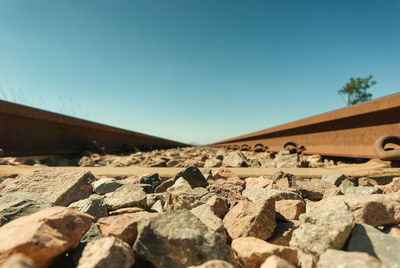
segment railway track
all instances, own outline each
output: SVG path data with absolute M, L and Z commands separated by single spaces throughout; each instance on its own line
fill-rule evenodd
M 317 154 L 328 156 L 367 158 L 375 158 L 376 154 L 383 160 L 400 160 L 400 151 L 396 150 L 388 152 L 384 148 L 387 143 L 400 143 L 400 138 L 393 137 L 381 138 L 388 135 L 398 135 L 400 131 L 400 93 L 363 103 L 286 124 L 211 144 L 211 146 L 230 146 L 241 148 L 264 147 L 273 152 L 278 152 L 283 146 L 296 147 L 303 150 L 305 154 Z M 189 146 L 187 144 L 109 126 L 4 101 L 0 101 L 0 155 L 11 156 L 70 154 L 80 153 L 85 149 L 95 152 L 110 153 L 131 152 L 138 149 L 144 151 L 154 149 L 160 149 Z M 375 151 L 373 146 L 376 141 Z
M 123 151 L 129 152 L 133 151 L 137 148 L 144 150 L 187 146 L 186 144 L 174 141 L 109 126 L 46 111 L 4 101 L 0 101 L 0 154 L 7 156 L 42 155 L 59 154 L 70 154 L 79 153 L 86 149 L 96 152 L 115 153 Z
M 399 143 L 400 138 L 390 138 L 391 135 L 400 135 L 400 93 L 398 93 L 353 106 L 333 111 L 249 134 L 225 140 L 210 145 L 213 146 L 229 146 L 246 147 L 263 146 L 268 147 L 269 151 L 278 152 L 285 145 L 301 147 L 305 154 L 318 154 L 328 156 L 350 157 L 363 158 L 375 158 L 374 144 L 380 158 L 386 160 L 400 160 L 400 151 L 397 149 L 390 151 L 386 151 L 383 147 L 388 143 Z M 386 138 L 381 138 L 385 136 L 390 136 Z

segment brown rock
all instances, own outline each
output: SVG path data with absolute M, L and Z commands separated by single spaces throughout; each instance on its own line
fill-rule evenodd
M 229 208 L 227 202 L 222 198 L 217 195 L 213 195 L 210 199 L 207 200 L 206 204 L 210 206 L 215 215 L 220 218 L 223 219 L 223 218 L 229 210 Z
M 94 218 L 89 215 L 69 208 L 61 207 L 54 207 L 45 209 L 33 214 L 16 219 L 5 225 L 0 228 L 0 264 L 4 262 L 8 257 L 14 253 L 21 253 L 32 259 L 38 268 L 47 267 L 56 257 L 65 252 L 76 247 L 84 234 L 89 228 Z
M 35 266 L 33 260 L 20 253 L 18 253 L 11 255 L 1 266 L 1 268 L 35 268 Z
M 400 224 L 400 193 L 394 193 L 390 194 L 377 194 L 365 196 L 339 196 L 327 198 L 317 202 L 311 203 L 307 203 L 307 212 L 319 211 L 327 209 L 331 209 L 335 210 L 348 208 L 353 215 L 356 223 L 365 223 L 370 225 L 377 226 L 392 224 Z
M 235 181 L 228 181 L 221 179 L 219 179 L 215 181 L 209 181 L 209 186 L 208 184 L 207 190 L 211 192 L 214 192 L 221 195 L 227 199 L 229 203 L 235 202 L 241 200 L 245 200 L 246 198 L 241 195 L 241 194 L 243 190 L 243 184 L 239 182 Z
M 245 267 L 253 268 L 257 268 L 269 257 L 275 255 L 287 260 L 294 265 L 297 265 L 298 261 L 297 253 L 296 249 L 292 249 L 287 247 L 271 244 L 260 239 L 252 237 L 241 237 L 233 240 L 231 246 L 234 252 L 235 252 L 241 263 L 243 263 Z
M 275 205 L 276 215 L 277 219 L 282 220 L 298 220 L 300 215 L 306 212 L 306 204 L 301 200 L 278 200 L 280 201 L 276 201 Z
M 84 249 L 81 258 L 79 259 L 78 268 L 129 268 L 133 265 L 135 260 L 133 251 L 129 245 L 123 241 L 117 238 L 113 237 L 106 237 L 100 239 L 94 240 L 88 243 Z
M 246 236 L 251 236 L 265 240 L 273 234 L 276 225 L 275 218 L 275 203 L 273 199 L 259 202 L 240 201 L 227 213 L 223 220 L 224 225 L 228 233 L 231 237 L 233 239 Z
M 393 193 L 395 193 L 399 191 L 400 189 L 400 177 L 395 177 L 397 178 L 393 178 L 392 182 L 391 182 L 388 184 L 380 187 L 386 194 Z
M 297 267 L 295 266 L 289 262 L 275 255 L 268 257 L 264 263 L 259 267 L 261 268 L 293 268 Z
M 222 179 L 222 180 L 238 182 L 243 185 L 245 184 L 245 181 L 241 180 L 240 178 L 227 168 L 225 167 L 221 167 L 215 172 L 213 176 L 215 180 L 217 180 Z
M 114 191 L 106 195 L 104 202 L 107 206 L 109 210 L 116 210 L 121 208 L 132 207 L 136 207 L 145 208 L 146 204 L 146 194 L 143 188 L 136 184 L 125 184 Z
M 358 180 L 358 184 L 359 186 L 370 187 L 377 186 L 378 184 L 375 180 L 365 177 L 360 177 Z
M 146 218 L 150 218 L 158 216 L 156 213 L 151 213 L 144 211 L 143 212 L 131 213 L 127 213 L 106 217 L 100 218 L 97 222 L 103 236 L 113 236 L 117 237 L 122 240 L 131 245 L 135 242 L 137 235 L 137 225 L 140 220 Z
M 29 192 L 34 193 L 52 202 L 56 205 L 67 206 L 73 202 L 89 197 L 93 191 L 91 182 L 94 178 L 93 174 L 88 171 L 83 171 L 79 170 L 75 171 L 67 171 L 63 169 L 56 169 L 41 169 L 30 172 L 12 181 L 12 183 L 8 183 L 1 192 L 2 194 L 14 192 Z
M 274 182 L 270 179 L 263 177 L 265 176 L 262 176 L 258 177 L 252 177 L 246 178 L 246 188 L 271 188 L 273 183 Z
M 273 189 L 282 190 L 287 190 L 292 187 L 296 185 L 295 181 L 296 179 L 294 175 L 287 173 L 281 172 L 283 171 L 278 171 L 278 172 L 274 174 L 271 178 L 271 179 L 274 183 L 273 184 Z

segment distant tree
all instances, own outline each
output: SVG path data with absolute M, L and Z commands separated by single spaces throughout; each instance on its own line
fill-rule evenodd
M 371 75 L 365 78 L 350 78 L 350 82 L 347 83 L 342 89 L 338 90 L 338 94 L 343 98 L 347 105 L 348 106 L 354 105 L 360 103 L 371 100 L 372 98 L 372 94 L 367 92 L 369 88 L 377 83 L 376 81 L 372 80 L 370 80 L 374 77 Z

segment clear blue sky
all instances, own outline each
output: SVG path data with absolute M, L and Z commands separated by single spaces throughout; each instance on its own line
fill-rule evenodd
M 44 109 L 145 133 L 185 142 L 208 143 L 263 129 L 343 107 L 345 103 L 336 93 L 351 77 L 364 77 L 373 74 L 378 83 L 370 90 L 376 98 L 400 91 L 400 0 L 269 1 L 225 0 L 139 0 L 135 1 L 83 0 L 66 1 L 42 0 L 0 0 L 0 98 Z

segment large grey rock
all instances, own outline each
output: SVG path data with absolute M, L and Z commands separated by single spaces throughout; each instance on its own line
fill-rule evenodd
M 187 181 L 191 186 L 192 188 L 199 187 L 207 187 L 208 184 L 206 179 L 201 172 L 197 167 L 193 165 L 187 168 L 183 171 L 178 173 L 175 177 L 175 179 L 177 179 L 181 177 Z
M 29 215 L 34 213 L 42 209 L 54 206 L 53 205 L 52 202 L 33 193 L 19 192 L 12 193 L 6 194 L 0 197 L 0 226 L 8 222 L 23 216 Z
M 244 201 L 239 201 L 237 205 L 230 209 L 230 210 L 225 216 L 223 220 L 224 225 L 228 233 L 233 240 L 240 237 L 251 236 L 265 240 L 272 235 L 276 226 L 275 217 L 275 203 L 274 199 L 267 199 L 269 200 L 254 202 Z
M 93 186 L 94 192 L 98 193 L 99 194 L 104 194 L 115 191 L 115 190 L 123 185 L 123 183 L 116 180 L 117 179 L 111 178 L 101 178 L 100 180 L 96 181 L 92 184 Z
M 390 235 L 385 234 L 381 232 L 372 226 L 365 224 L 356 224 L 351 233 L 351 235 L 347 245 L 347 251 L 365 252 L 381 261 L 385 267 L 397 268 L 400 267 L 400 239 L 394 237 Z
M 128 183 L 120 187 L 112 193 L 107 194 L 104 200 L 109 210 L 116 210 L 120 208 L 131 207 L 135 207 L 146 208 L 146 194 L 143 188 L 136 184 L 132 184 Z
M 231 252 L 229 247 L 221 236 L 209 228 L 204 224 L 194 215 L 190 211 L 184 210 L 162 213 L 155 218 L 145 219 L 139 222 L 138 227 L 138 237 L 134 245 L 134 250 L 138 256 L 150 262 L 156 267 L 160 268 L 169 267 L 186 267 L 192 265 L 199 265 L 210 260 L 222 260 L 229 261 Z
M 73 202 L 86 198 L 93 192 L 91 182 L 94 178 L 93 174 L 88 171 L 83 171 L 79 170 L 75 171 L 69 171 L 62 169 L 40 169 L 28 173 L 18 178 L 13 180 L 13 182 L 7 184 L 1 192 L 2 195 L 13 192 L 28 192 L 35 193 L 41 197 L 45 198 L 57 205 L 63 206 L 67 206 Z
M 336 186 L 340 186 L 340 185 L 347 177 L 345 175 L 341 174 L 330 174 L 328 175 L 323 175 L 321 179 L 321 180 L 332 184 Z
M 101 217 L 105 217 L 108 216 L 107 207 L 105 203 L 104 202 L 104 197 L 96 194 L 92 194 L 87 198 L 70 204 L 68 207 L 89 214 L 95 217 L 96 220 Z
M 307 204 L 307 212 L 314 212 L 327 209 L 331 209 L 335 210 L 342 209 L 346 210 L 347 208 L 353 214 L 356 223 L 365 223 L 370 225 L 377 226 L 392 224 L 400 224 L 400 193 L 393 193 L 391 194 L 378 194 L 363 196 L 336 196 L 322 199 L 321 201 Z
M 359 252 L 348 252 L 340 250 L 329 249 L 323 253 L 320 257 L 317 268 L 335 268 L 339 267 L 344 268 L 383 268 L 383 265 L 375 258 L 365 253 Z
M 113 237 L 107 237 L 89 242 L 86 246 L 83 251 L 77 267 L 80 268 L 129 268 L 133 265 L 135 260 L 133 251 L 129 245 L 123 241 L 117 238 Z
M 308 253 L 317 257 L 319 256 L 328 249 L 341 249 L 349 236 L 353 226 L 353 217 L 350 212 L 346 211 L 325 210 L 314 213 L 308 213 L 300 215 L 300 227 L 293 231 L 289 246 L 299 249 L 299 255 L 300 259 L 304 258 Z
M 251 201 L 262 201 L 270 199 L 273 199 L 277 201 L 282 200 L 302 200 L 302 197 L 298 194 L 294 192 L 290 191 L 280 190 L 261 188 L 246 188 L 242 193 L 243 196 L 246 197 Z

